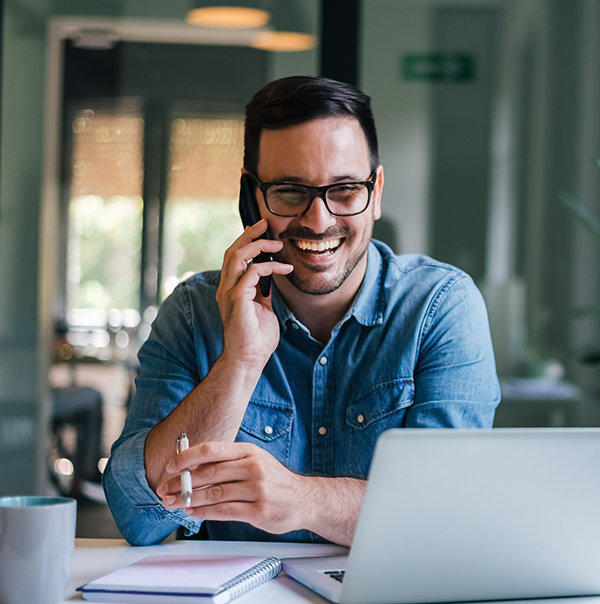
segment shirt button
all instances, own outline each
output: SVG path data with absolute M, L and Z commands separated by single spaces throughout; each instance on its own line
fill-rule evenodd
M 327 432 L 327 428 L 323 426 L 321 426 L 318 430 L 319 434 L 321 435 L 325 435 Z
M 326 365 L 328 361 L 327 357 L 324 356 L 320 358 L 319 362 L 322 366 Z
M 292 327 L 297 330 L 299 329 L 299 325 L 296 323 L 292 323 Z
M 270 426 L 266 426 L 265 428 L 264 426 L 263 432 L 267 435 L 271 435 L 273 432 L 273 428 Z
M 365 416 L 363 414 L 359 414 L 357 418 L 358 423 L 362 423 L 361 424 L 365 421 Z

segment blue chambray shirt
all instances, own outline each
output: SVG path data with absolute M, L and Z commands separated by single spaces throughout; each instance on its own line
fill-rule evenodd
M 280 322 L 280 343 L 265 367 L 249 403 L 236 440 L 258 444 L 295 472 L 318 475 L 367 477 L 377 437 L 386 429 L 398 427 L 445 428 L 490 428 L 500 396 L 486 311 L 480 294 L 468 274 L 422 255 L 395 255 L 386 245 L 373 240 L 369 246 L 366 274 L 354 304 L 333 331 L 326 346 L 315 340 L 290 312 L 273 286 L 273 308 Z M 120 438 L 115 442 L 103 479 L 107 499 L 120 531 L 129 542 L 142 545 L 159 542 L 180 525 L 196 533 L 202 521 L 187 516 L 182 510 L 167 510 L 147 484 L 144 467 L 144 441 L 151 428 L 174 409 L 181 400 L 203 380 L 223 350 L 222 324 L 215 297 L 221 273 L 213 271 L 199 274 L 182 283 L 164 303 L 152 327 L 152 333 L 138 354 L 141 366 L 136 396 Z M 305 530 L 278 535 L 269 534 L 245 523 L 206 521 L 210 538 L 229 540 L 275 540 L 324 542 L 321 537 Z

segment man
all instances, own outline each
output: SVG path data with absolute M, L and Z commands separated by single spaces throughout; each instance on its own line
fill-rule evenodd
M 193 534 L 202 526 L 209 539 L 330 541 L 350 546 L 366 487 L 366 478 L 378 435 L 391 427 L 491 427 L 499 393 L 484 303 L 470 278 L 463 272 L 420 255 L 395 256 L 384 244 L 370 241 L 374 222 L 380 217 L 384 179 L 369 98 L 355 88 L 323 78 L 295 77 L 275 81 L 258 92 L 246 108 L 244 173 L 251 175 L 262 220 L 247 229 L 225 253 L 222 270 L 196 275 L 179 286 L 161 308 L 150 337 L 139 352 L 141 366 L 136 398 L 103 477 L 110 508 L 124 537 L 136 545 L 159 542 L 180 524 Z M 194 488 L 190 505 L 183 510 L 180 472 L 189 467 Z M 260 277 L 273 275 L 272 293 L 265 299 L 258 286 Z M 186 431 L 191 449 L 175 456 L 177 436 Z M 273 262 L 251 263 L 263 251 L 273 256 Z

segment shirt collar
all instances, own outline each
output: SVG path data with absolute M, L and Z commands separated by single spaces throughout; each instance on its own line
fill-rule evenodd
M 369 243 L 367 267 L 364 278 L 357 297 L 349 312 L 354 316 L 359 323 L 365 326 L 371 326 L 382 323 L 385 305 L 385 298 L 383 286 L 383 259 L 381 254 L 373 242 Z
M 274 282 L 271 283 L 272 300 L 272 307 L 274 312 L 277 317 L 281 327 L 281 334 L 285 333 L 290 322 L 294 322 L 299 323 L 287 306 L 283 300 Z
M 359 323 L 365 326 L 372 326 L 382 323 L 385 304 L 385 297 L 383 287 L 383 259 L 381 253 L 372 241 L 369 246 L 366 272 L 357 296 L 350 309 L 341 322 L 345 322 L 350 316 L 354 316 Z M 287 306 L 273 283 L 272 288 L 272 301 L 273 309 L 281 325 L 282 333 L 286 332 L 289 322 L 299 323 Z

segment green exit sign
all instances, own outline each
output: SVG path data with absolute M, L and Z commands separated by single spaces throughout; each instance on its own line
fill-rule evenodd
M 406 54 L 401 59 L 401 75 L 404 80 L 441 83 L 464 83 L 474 81 L 476 73 L 475 56 L 464 53 L 426 53 L 424 54 Z

